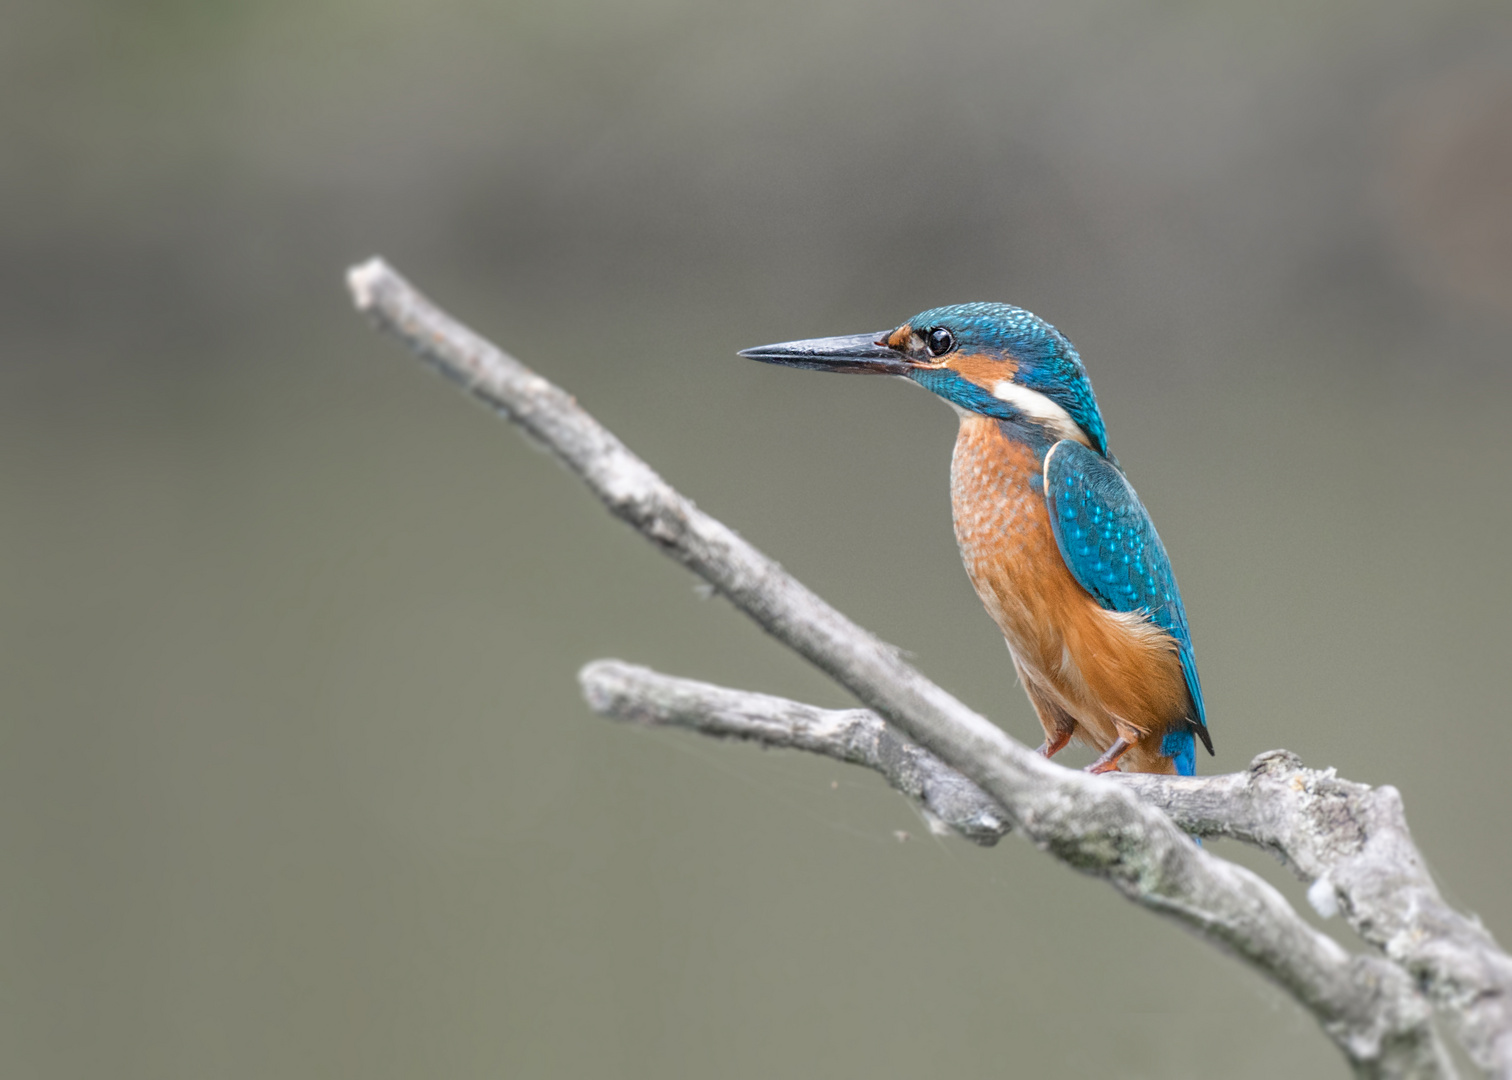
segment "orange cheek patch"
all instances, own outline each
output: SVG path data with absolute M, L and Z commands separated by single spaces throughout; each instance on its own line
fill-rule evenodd
M 1011 379 L 1017 370 L 1016 366 L 1011 360 L 980 353 L 957 353 L 948 357 L 945 362 L 946 367 L 957 372 L 969 381 L 989 390 L 998 382 Z

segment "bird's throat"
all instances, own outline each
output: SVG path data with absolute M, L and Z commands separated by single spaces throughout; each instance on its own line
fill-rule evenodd
M 948 367 L 911 370 L 907 377 L 945 400 L 958 412 L 964 422 L 971 415 L 1002 422 L 1011 439 L 1044 448 L 1062 439 L 1072 439 L 1085 445 L 1091 445 L 1087 435 L 1064 408 L 1044 394 L 1006 379 L 998 381 L 989 389 Z

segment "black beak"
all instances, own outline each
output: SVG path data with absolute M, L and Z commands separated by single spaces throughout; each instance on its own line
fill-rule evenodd
M 900 375 L 906 374 L 912 366 L 900 352 L 878 342 L 885 334 L 864 334 L 794 341 L 741 350 L 738 355 L 766 363 L 840 373 L 866 373 Z

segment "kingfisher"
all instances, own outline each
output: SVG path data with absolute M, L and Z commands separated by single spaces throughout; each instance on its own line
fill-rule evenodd
M 738 355 L 767 363 L 822 371 L 900 376 L 942 397 L 960 417 L 951 468 L 953 524 L 960 554 L 978 597 L 1006 639 L 1013 664 L 1045 733 L 1039 752 L 1050 758 L 1074 739 L 1092 747 L 1099 755 L 1088 770 L 1195 774 L 1195 740 L 1213 754 L 1187 618 L 1167 553 L 1148 514 L 1111 451 L 1098 403 L 1078 352 L 1054 326 L 1023 309 L 1004 303 L 983 302 L 932 308 L 887 332 L 792 341 L 743 350 Z

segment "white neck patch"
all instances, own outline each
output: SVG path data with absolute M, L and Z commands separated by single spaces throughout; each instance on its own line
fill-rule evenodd
M 992 387 L 993 396 L 1012 405 L 1028 417 L 1043 424 L 1061 438 L 1073 440 L 1091 448 L 1090 440 L 1080 426 L 1063 407 L 1045 395 L 1008 380 L 1001 380 Z

